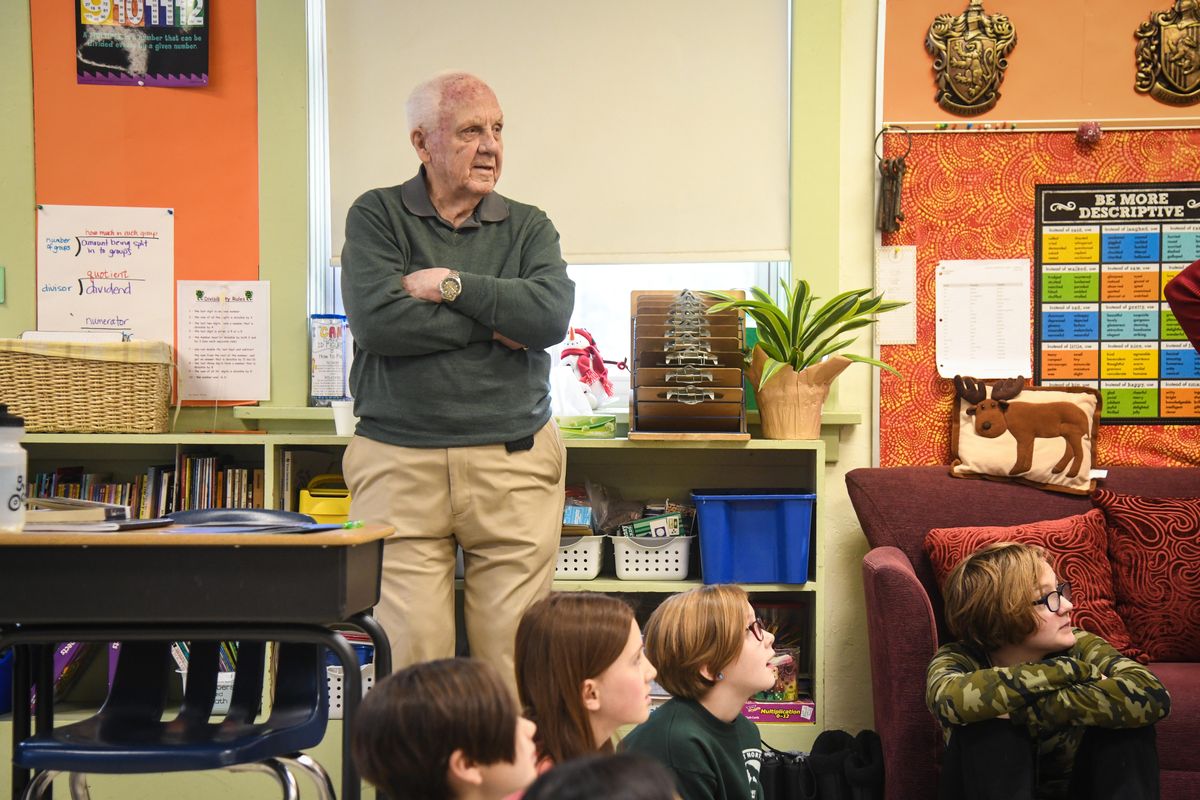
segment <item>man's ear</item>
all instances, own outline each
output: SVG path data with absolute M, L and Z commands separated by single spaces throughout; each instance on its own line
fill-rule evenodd
M 583 704 L 586 710 L 593 713 L 599 711 L 600 707 L 600 700 L 599 691 L 597 683 L 594 679 L 589 678 L 584 681 L 581 690 L 581 696 Z
M 430 163 L 431 157 L 428 147 L 428 135 L 423 129 L 418 128 L 410 132 L 410 140 L 422 163 Z
M 477 786 L 482 784 L 483 776 L 476 763 L 465 755 L 461 748 L 453 751 L 448 761 L 447 774 L 447 781 L 452 786 Z

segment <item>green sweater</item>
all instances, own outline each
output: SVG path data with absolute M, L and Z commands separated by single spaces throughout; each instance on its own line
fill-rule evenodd
M 567 276 L 556 230 L 542 210 L 490 193 L 478 204 L 472 217 L 455 229 L 437 215 L 427 194 L 423 169 L 416 177 L 399 186 L 372 190 L 359 197 L 348 212 L 342 257 L 342 294 L 356 348 L 349 381 L 360 421 L 357 434 L 397 446 L 434 448 L 502 443 L 530 436 L 550 419 L 548 348 L 563 340 L 574 304 L 574 284 Z M 404 274 L 431 267 L 449 267 L 461 273 L 462 293 L 453 303 L 432 303 L 412 298 L 400 285 Z M 493 330 L 528 347 L 513 351 L 492 339 Z
M 947 742 L 954 727 L 1008 715 L 1013 724 L 1024 726 L 1038 746 L 1039 772 L 1038 798 L 1065 797 L 1073 764 L 1086 727 L 1135 728 L 1154 724 L 1169 714 L 1170 696 L 1151 670 L 1117 652 L 1103 638 L 1076 628 L 1074 647 L 1040 661 L 1009 667 L 991 667 L 985 655 L 960 641 L 942 646 L 931 661 L 927 675 L 927 705 L 943 727 Z
M 739 714 L 731 724 L 718 719 L 695 700 L 673 698 L 652 713 L 649 719 L 630 732 L 622 742 L 622 749 L 642 753 L 658 760 L 674 771 L 681 800 L 764 800 L 759 777 L 762 760 L 762 744 L 757 726 Z

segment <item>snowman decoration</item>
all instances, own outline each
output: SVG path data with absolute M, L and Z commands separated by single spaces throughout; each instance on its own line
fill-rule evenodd
M 555 414 L 560 416 L 587 415 L 612 398 L 614 392 L 612 383 L 607 374 L 607 368 L 596 346 L 592 335 L 582 328 L 571 327 L 561 350 L 558 364 L 552 371 L 552 395 Z

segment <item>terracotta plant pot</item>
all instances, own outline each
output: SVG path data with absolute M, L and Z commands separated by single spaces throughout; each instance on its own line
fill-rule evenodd
M 755 391 L 760 415 L 763 437 L 770 439 L 816 439 L 820 437 L 822 408 L 832 382 L 852 361 L 842 356 L 832 356 L 799 372 L 786 364 L 759 390 L 758 385 L 767 357 L 761 348 L 756 346 L 753 350 L 751 364 L 748 373 Z

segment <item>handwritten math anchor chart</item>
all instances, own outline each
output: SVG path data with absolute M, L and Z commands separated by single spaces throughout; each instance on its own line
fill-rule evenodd
M 1200 255 L 1200 183 L 1038 185 L 1035 243 L 1035 376 L 1041 385 L 1088 385 L 1100 390 L 1103 398 L 1102 421 L 1109 423 L 1191 424 L 1200 422 L 1200 360 L 1162 296 L 1165 284 Z
M 38 207 L 37 308 L 37 328 L 44 331 L 120 331 L 138 339 L 173 342 L 174 264 L 174 218 L 171 209 L 155 208 L 45 205 Z

